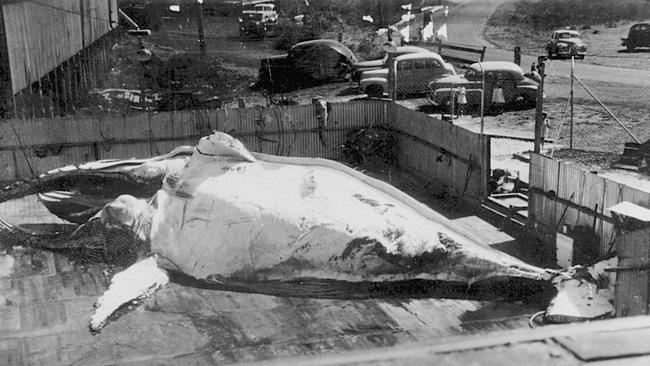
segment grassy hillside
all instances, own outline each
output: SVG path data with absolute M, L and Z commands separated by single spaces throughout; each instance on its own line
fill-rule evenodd
M 536 30 L 547 31 L 560 27 L 573 26 L 578 28 L 598 24 L 604 24 L 624 20 L 640 20 L 650 17 L 650 0 L 517 0 L 499 8 L 490 19 L 488 25 L 493 26 L 522 26 Z

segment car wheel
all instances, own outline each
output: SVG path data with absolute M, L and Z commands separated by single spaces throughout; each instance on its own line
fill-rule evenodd
M 627 52 L 631 52 L 630 53 L 635 51 L 635 46 L 630 44 L 629 44 L 625 46 L 627 47 L 626 48 Z
M 549 48 L 548 52 L 548 56 L 547 54 L 549 60 L 552 59 L 553 59 L 553 54 L 551 50 Z
M 366 93 L 369 97 L 374 98 L 381 98 L 383 95 L 383 89 L 381 86 L 377 85 L 371 85 L 366 88 Z
M 521 94 L 515 97 L 513 102 L 516 109 L 523 110 L 535 107 L 536 103 L 536 99 L 534 96 L 526 94 Z

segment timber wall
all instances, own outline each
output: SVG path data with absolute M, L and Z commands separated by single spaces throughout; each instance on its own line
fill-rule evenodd
M 612 217 L 608 209 L 620 202 L 627 201 L 650 209 L 650 192 L 642 191 L 602 177 L 558 160 L 539 154 L 531 154 L 529 192 L 529 218 L 534 222 L 541 225 L 546 231 L 554 232 L 566 224 L 570 231 L 578 227 L 586 227 L 598 236 L 598 248 L 600 256 L 605 256 L 614 249 L 615 232 Z
M 484 186 L 490 171 L 490 137 L 480 135 L 448 122 L 435 119 L 425 114 L 394 104 L 392 110 L 390 125 L 395 129 L 400 141 L 400 152 L 399 161 L 402 168 L 411 171 L 429 181 L 436 180 L 454 189 L 453 195 L 463 197 L 468 196 L 477 198 L 485 196 Z
M 29 118 L 51 116 L 74 111 L 74 102 L 84 95 L 83 91 L 97 86 L 101 74 L 108 64 L 108 35 L 117 25 L 117 0 L 43 0 L 41 1 L 4 1 L 0 7 L 0 13 L 2 29 L 0 43 L 0 61 L 5 74 L 0 80 L 3 96 L 3 109 L 2 117 L 25 117 Z
M 490 169 L 480 161 L 480 150 L 489 145 L 489 139 L 482 139 L 475 133 L 386 101 L 365 100 L 344 103 L 328 103 L 325 108 L 318 104 L 278 107 L 257 107 L 247 108 L 136 114 L 117 117 L 61 118 L 13 120 L 0 121 L 0 180 L 7 181 L 26 179 L 61 166 L 102 159 L 141 157 L 148 157 L 165 153 L 180 145 L 194 145 L 200 137 L 210 134 L 214 130 L 224 131 L 238 138 L 252 151 L 276 155 L 342 159 L 343 146 L 350 133 L 361 128 L 377 126 L 389 129 L 400 139 L 400 169 L 412 172 L 430 181 L 436 181 L 470 197 L 479 197 L 481 193 L 481 176 Z

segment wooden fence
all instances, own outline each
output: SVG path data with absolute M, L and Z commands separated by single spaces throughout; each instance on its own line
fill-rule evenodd
M 390 124 L 398 134 L 400 141 L 400 154 L 399 158 L 400 166 L 404 169 L 412 171 L 428 180 L 435 180 L 453 188 L 457 196 L 483 197 L 485 193 L 484 185 L 490 172 L 490 140 L 488 136 L 482 136 L 446 121 L 437 120 L 427 115 L 393 103 Z
M 101 159 L 147 157 L 165 153 L 180 145 L 194 145 L 200 137 L 208 135 L 214 130 L 225 131 L 239 138 L 251 150 L 275 155 L 320 157 L 338 159 L 348 132 L 358 128 L 385 123 L 388 103 L 380 101 L 362 101 L 349 103 L 328 104 L 326 120 L 318 105 L 302 105 L 289 107 L 229 109 L 136 114 L 123 116 L 50 119 L 6 120 L 0 122 L 0 180 L 25 179 L 63 165 Z
M 584 240 L 584 233 L 594 233 L 598 238 L 598 255 L 603 256 L 609 253 L 613 248 L 615 233 L 611 214 L 607 209 L 618 203 L 628 201 L 644 207 L 650 207 L 650 192 L 645 192 L 605 178 L 555 159 L 537 154 L 531 154 L 530 170 L 529 219 L 551 232 L 556 232 L 564 225 L 568 225 L 569 231 L 579 228 Z
M 233 109 L 134 114 L 120 117 L 13 120 L 0 121 L 0 180 L 24 179 L 64 165 L 101 159 L 147 157 L 165 153 L 180 145 L 194 145 L 200 137 L 210 134 L 214 130 L 224 131 L 240 139 L 250 150 L 275 155 L 316 157 L 340 159 L 343 145 L 349 133 L 357 129 L 373 126 L 389 127 L 400 139 L 400 167 L 432 181 L 453 187 L 457 193 L 473 197 L 480 197 L 482 193 L 482 177 L 489 172 L 489 164 L 481 160 L 481 149 L 489 150 L 489 139 L 446 122 L 386 101 L 364 100 L 345 103 L 328 103 L 326 109 L 317 104 L 270 108 L 260 107 Z

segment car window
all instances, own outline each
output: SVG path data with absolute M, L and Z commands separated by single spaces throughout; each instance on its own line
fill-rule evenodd
M 465 74 L 465 78 L 469 80 L 477 80 L 481 79 L 481 72 L 476 70 L 470 69 Z
M 426 61 L 425 59 L 425 68 L 430 69 L 435 69 L 442 68 L 442 65 L 436 60 L 431 59 L 427 59 Z
M 487 72 L 486 72 L 485 76 L 487 80 L 493 80 L 498 78 L 499 74 L 498 72 L 494 71 L 489 71 Z
M 408 61 L 403 61 L 398 64 L 398 68 L 396 68 L 400 71 L 409 71 L 413 69 L 413 65 L 411 60 L 406 60 Z
M 428 68 L 426 62 L 428 60 L 413 60 L 413 68 L 416 70 L 420 70 Z

